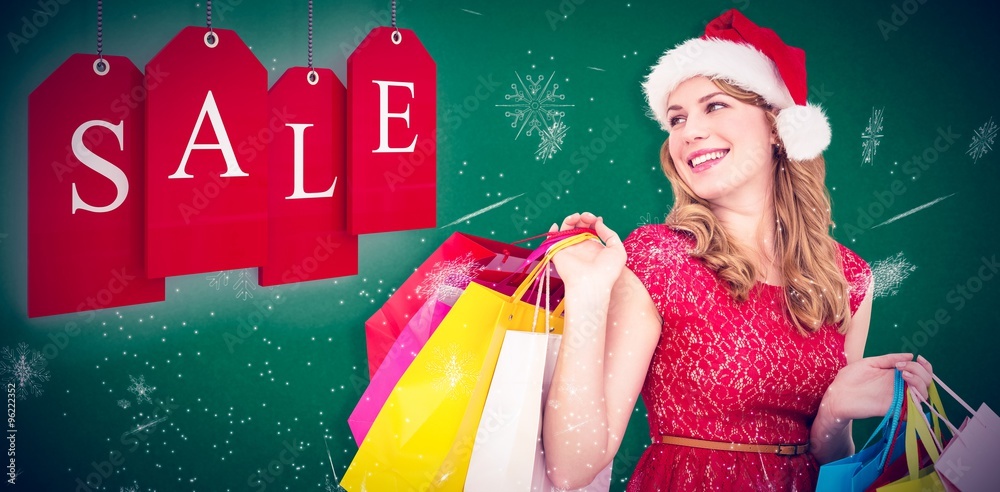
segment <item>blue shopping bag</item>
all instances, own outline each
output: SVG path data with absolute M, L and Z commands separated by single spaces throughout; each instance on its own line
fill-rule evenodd
M 904 453 L 905 447 L 902 442 L 905 432 L 899 432 L 906 422 L 901 420 L 905 386 L 901 373 L 897 368 L 895 372 L 893 400 L 885 416 L 869 438 L 861 450 L 853 455 L 821 466 L 817 483 L 816 492 L 838 492 L 842 491 L 861 492 L 871 485 L 881 473 L 887 462 L 891 462 Z M 878 440 L 873 445 L 872 442 L 877 436 Z M 888 456 L 891 447 L 893 456 Z M 896 440 L 896 445 L 891 444 Z

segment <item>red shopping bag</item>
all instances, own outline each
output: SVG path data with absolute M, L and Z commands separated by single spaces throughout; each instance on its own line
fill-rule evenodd
M 473 281 L 505 295 L 512 295 L 529 270 L 552 244 L 569 236 L 579 234 L 587 229 L 572 230 L 544 234 L 548 237 L 533 251 L 519 246 L 458 232 L 454 233 L 431 254 L 374 315 L 368 319 L 365 325 L 370 376 L 374 375 L 398 336 L 410 319 L 429 298 L 435 298 L 451 306 L 468 284 Z M 563 291 L 561 279 L 553 275 L 550 303 L 557 304 L 562 297 Z M 533 285 L 521 299 L 530 303 L 537 292 Z
M 441 244 L 366 323 L 365 328 L 370 375 L 374 375 L 398 336 L 413 315 L 430 298 L 454 301 L 471 280 L 487 272 L 494 272 L 490 278 L 500 282 L 504 275 L 496 272 L 509 271 L 517 268 L 531 254 L 531 250 L 493 240 L 456 232 Z

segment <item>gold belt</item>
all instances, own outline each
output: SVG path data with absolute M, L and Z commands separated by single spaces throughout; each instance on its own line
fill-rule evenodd
M 799 444 L 787 444 L 767 445 L 734 443 L 702 440 L 682 437 L 662 435 L 661 442 L 665 444 L 669 444 L 715 450 L 751 452 L 775 454 L 782 456 L 794 456 L 803 454 L 807 452 L 809 447 L 809 443 Z

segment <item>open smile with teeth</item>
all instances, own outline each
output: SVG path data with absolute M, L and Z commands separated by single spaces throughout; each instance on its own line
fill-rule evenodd
M 723 157 L 728 154 L 728 150 L 724 150 L 722 151 L 715 151 L 700 155 L 689 161 L 689 165 L 693 168 L 697 167 L 703 164 Z

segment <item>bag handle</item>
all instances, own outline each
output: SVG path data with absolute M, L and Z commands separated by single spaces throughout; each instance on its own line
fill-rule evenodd
M 550 316 L 555 316 L 560 315 L 565 303 L 562 299 L 556 308 L 560 310 L 560 313 L 556 313 L 550 310 L 550 288 L 551 278 L 549 265 L 547 263 L 545 270 L 544 280 L 545 288 L 545 311 L 547 314 L 545 317 L 545 329 L 544 333 L 549 333 L 554 330 L 550 326 Z M 532 325 L 531 332 L 534 333 L 537 323 L 537 319 L 542 292 L 540 287 L 536 299 L 534 312 L 532 320 Z
M 520 266 L 516 268 L 508 279 L 516 273 L 526 274 L 529 265 L 533 262 L 541 257 L 554 245 L 564 239 L 593 230 L 588 228 L 575 228 L 562 231 L 549 232 L 520 240 L 512 242 L 511 244 L 516 244 L 541 237 L 546 235 L 546 239 L 525 258 Z M 505 249 L 505 258 L 508 252 Z
M 560 241 L 567 238 L 592 231 L 592 229 L 586 228 L 575 228 L 563 231 L 550 232 L 512 242 L 511 244 L 516 244 L 541 237 L 546 235 L 546 239 L 526 257 L 518 267 L 513 270 L 503 279 L 498 283 L 503 284 L 509 284 L 515 275 L 521 274 L 522 275 L 526 274 L 530 265 L 541 257 L 554 245 Z M 505 249 L 503 262 L 506 262 L 509 256 L 509 251 Z M 527 292 L 534 292 L 534 285 Z
M 976 413 L 969 404 L 960 397 L 941 380 L 937 375 L 932 373 L 933 380 L 937 382 L 946 392 L 956 400 L 972 415 L 976 415 Z
M 551 331 L 549 324 L 549 316 L 559 316 L 565 308 L 565 298 L 561 299 L 554 311 L 550 311 L 549 298 L 551 278 L 549 269 L 554 257 L 559 251 L 591 239 L 599 239 L 596 235 L 583 228 L 577 228 L 574 233 L 558 241 L 549 248 L 542 258 L 518 287 L 513 295 L 512 300 L 516 301 L 522 298 L 529 287 L 535 288 L 531 284 L 541 283 L 540 271 L 545 268 L 546 312 L 546 333 Z M 542 293 L 539 285 L 536 301 L 531 332 L 535 331 L 540 300 Z
M 521 299 L 525 293 L 538 276 L 542 268 L 546 266 L 559 251 L 566 248 L 590 239 L 599 239 L 595 234 L 588 232 L 580 232 L 559 241 L 550 247 L 543 257 L 522 282 L 515 291 L 512 297 L 516 300 Z
M 876 436 L 888 434 L 890 440 L 894 437 L 895 431 L 902 417 L 902 413 L 904 398 L 904 389 L 905 383 L 899 370 L 895 368 L 894 381 L 893 399 L 883 419 L 872 433 L 861 449 L 867 448 Z M 880 453 L 879 467 L 881 468 L 887 458 L 888 447 Z M 889 424 L 889 428 L 885 427 Z
M 914 398 L 923 405 L 926 405 L 933 414 L 937 417 L 944 421 L 952 435 L 953 436 L 957 436 L 959 433 L 958 429 L 940 412 L 930 403 L 926 400 L 918 393 L 914 392 Z M 941 445 L 940 441 L 938 444 Z
M 927 421 L 924 416 L 919 403 L 915 400 L 913 391 L 907 391 L 908 405 L 906 436 L 906 456 L 909 475 L 909 480 L 916 480 L 919 476 L 919 456 L 917 446 L 918 437 L 931 459 L 932 463 L 937 463 L 940 457 L 940 452 L 933 438 Z M 940 437 L 940 430 L 936 415 L 934 416 L 935 430 Z M 937 396 L 936 389 L 931 396 L 932 404 Z M 941 404 L 938 397 L 936 404 Z

